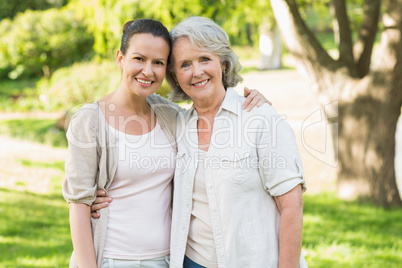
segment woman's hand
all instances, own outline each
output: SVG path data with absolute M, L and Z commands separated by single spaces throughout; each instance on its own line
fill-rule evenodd
M 106 192 L 103 190 L 98 190 L 97 193 L 97 197 L 92 205 L 90 210 L 91 212 L 91 216 L 94 218 L 98 218 L 100 217 L 100 213 L 97 211 L 103 208 L 108 207 L 110 202 L 112 202 L 112 198 L 106 196 Z
M 253 90 L 255 89 L 250 90 L 249 88 L 245 87 L 244 90 L 244 95 L 246 98 L 246 99 L 243 104 L 242 108 L 245 109 L 247 108 L 247 111 L 251 111 L 255 106 L 259 107 L 265 103 L 267 103 L 270 105 L 272 105 L 272 103 L 263 96 L 258 90 Z

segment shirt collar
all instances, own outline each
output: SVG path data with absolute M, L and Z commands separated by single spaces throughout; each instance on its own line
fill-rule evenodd
M 237 115 L 239 115 L 241 108 L 242 102 L 243 104 L 242 97 L 232 88 L 227 88 L 226 94 L 221 106 L 221 109 L 229 111 Z M 218 111 L 218 115 L 219 113 L 221 111 Z
M 242 108 L 241 107 L 243 103 L 242 98 L 233 88 L 227 88 L 224 100 L 223 101 L 220 108 L 217 113 L 217 115 L 223 111 L 221 110 L 226 110 L 235 114 L 235 115 L 239 115 L 240 112 Z M 190 117 L 197 116 L 197 112 L 193 104 L 191 108 L 189 110 L 189 115 Z

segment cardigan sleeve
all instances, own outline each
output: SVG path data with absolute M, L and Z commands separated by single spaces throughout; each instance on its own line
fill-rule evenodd
M 83 203 L 88 205 L 92 204 L 96 197 L 98 170 L 97 135 L 97 123 L 98 123 L 96 106 L 90 104 L 83 107 L 72 117 L 67 133 L 68 147 L 65 165 L 65 171 L 66 177 L 62 187 L 62 192 L 65 199 L 68 203 Z

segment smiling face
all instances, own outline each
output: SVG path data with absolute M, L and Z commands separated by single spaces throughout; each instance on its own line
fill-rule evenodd
M 118 66 L 123 70 L 122 85 L 133 94 L 146 97 L 157 91 L 160 87 L 164 79 L 166 70 L 167 62 L 170 50 L 169 44 L 162 37 L 156 37 L 151 34 L 145 33 L 141 33 L 139 34 L 135 34 L 130 38 L 128 50 L 124 56 L 119 49 L 116 59 Z
M 212 100 L 220 96 L 225 95 L 225 89 L 222 80 L 222 72 L 226 67 L 222 64 L 221 64 L 219 56 L 215 54 L 195 48 L 191 43 L 188 38 L 182 37 L 176 41 L 173 47 L 172 54 L 173 74 L 175 79 L 186 94 L 196 103 L 196 102 Z

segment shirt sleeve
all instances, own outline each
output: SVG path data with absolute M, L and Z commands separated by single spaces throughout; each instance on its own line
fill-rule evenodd
M 67 133 L 68 147 L 65 165 L 66 178 L 62 186 L 62 192 L 65 199 L 69 203 L 83 203 L 88 205 L 92 204 L 96 197 L 97 184 L 96 179 L 97 178 L 98 162 L 96 131 L 96 125 L 98 121 L 94 115 L 97 111 L 89 106 L 85 106 L 72 117 Z
M 303 192 L 307 190 L 306 186 L 301 159 L 297 146 L 295 136 L 290 126 L 272 107 L 264 109 L 268 115 L 265 115 L 266 120 L 263 125 L 258 144 L 259 172 L 265 190 L 272 196 L 279 196 L 285 194 L 299 184 L 302 184 Z

